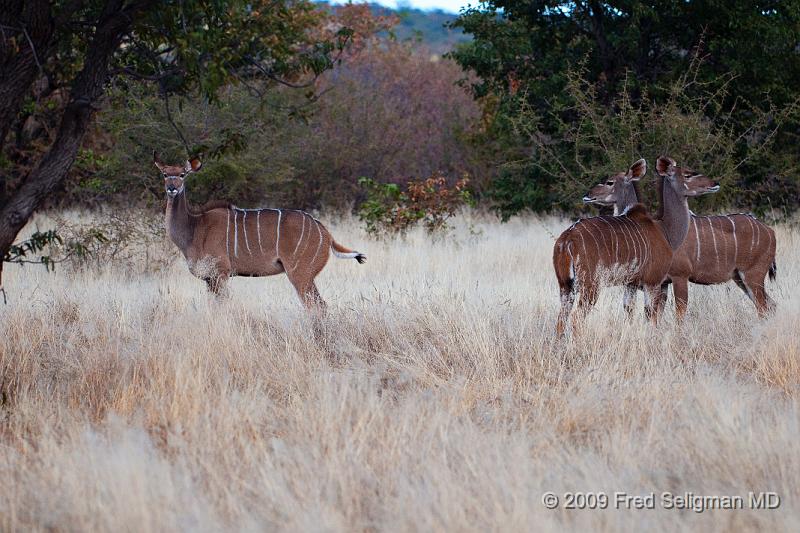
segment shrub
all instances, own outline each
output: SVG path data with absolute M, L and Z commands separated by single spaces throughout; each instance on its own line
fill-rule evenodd
M 452 61 L 439 59 L 421 45 L 375 37 L 397 21 L 386 17 L 369 18 L 366 6 L 344 6 L 338 16 L 341 20 L 330 28 L 336 32 L 342 23 L 354 29 L 351 48 L 344 53 L 341 64 L 320 77 L 308 95 L 291 89 L 262 92 L 252 81 L 227 88 L 214 104 L 198 99 L 175 100 L 171 108 L 171 117 L 195 152 L 204 154 L 204 170 L 193 177 L 188 186 L 191 201 L 198 203 L 211 199 L 227 199 L 243 206 L 272 205 L 301 208 L 337 207 L 350 208 L 364 197 L 357 178 L 367 175 L 379 182 L 390 182 L 398 176 L 425 176 L 440 172 L 450 175 L 488 176 L 487 166 L 475 157 L 469 140 L 480 119 L 480 106 L 457 83 L 464 74 Z M 77 178 L 70 183 L 71 199 L 88 198 L 93 202 L 142 203 L 159 204 L 164 193 L 151 162 L 153 148 L 158 148 L 163 159 L 178 161 L 186 157 L 186 149 L 165 112 L 163 99 L 145 87 L 127 85 L 124 91 L 111 91 L 92 140 L 114 139 L 109 143 L 86 150 L 83 167 L 96 171 L 91 179 Z
M 580 69 L 568 73 L 567 93 L 572 103 L 568 108 L 552 109 L 551 116 L 545 117 L 526 103 L 527 98 L 520 98 L 518 113 L 507 119 L 512 130 L 530 146 L 529 156 L 506 164 L 490 192 L 500 216 L 507 218 L 523 209 L 540 210 L 549 206 L 575 211 L 580 209 L 580 199 L 589 187 L 610 174 L 626 169 L 636 159 L 643 157 L 651 163 L 660 155 L 671 155 L 679 162 L 722 182 L 722 193 L 698 199 L 693 209 L 718 209 L 739 203 L 744 194 L 753 194 L 742 187 L 742 167 L 762 156 L 780 125 L 798 110 L 794 106 L 762 112 L 755 108 L 750 110 L 751 124 L 745 133 L 739 133 L 730 119 L 734 110 L 724 107 L 728 97 L 725 87 L 713 90 L 695 79 L 695 70 L 690 69 L 669 88 L 669 97 L 660 104 L 645 95 L 634 101 L 625 83 L 620 94 L 609 105 L 599 93 L 597 85 L 587 82 Z M 650 205 L 654 202 L 654 187 L 642 187 L 648 192 Z M 556 131 L 544 131 L 543 123 L 558 124 Z M 693 69 L 699 68 L 697 60 Z
M 397 183 L 379 183 L 369 178 L 362 177 L 359 181 L 366 191 L 367 197 L 359 209 L 359 217 L 370 234 L 404 234 L 413 227 L 421 223 L 430 235 L 448 230 L 447 220 L 456 214 L 459 209 L 473 203 L 472 196 L 467 187 L 469 180 L 466 176 L 456 181 L 453 186 L 448 186 L 445 177 L 439 173 L 422 180 L 409 180 L 404 190 Z

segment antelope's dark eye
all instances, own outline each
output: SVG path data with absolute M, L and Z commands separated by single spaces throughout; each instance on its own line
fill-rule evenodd
M 614 184 L 614 182 L 612 181 L 608 181 L 607 180 L 606 185 L 613 186 Z
M 185 173 L 181 173 L 180 176 L 182 179 L 185 175 Z

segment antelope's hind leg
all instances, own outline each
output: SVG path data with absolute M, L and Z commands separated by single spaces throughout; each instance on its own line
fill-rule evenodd
M 744 291 L 754 304 L 759 317 L 763 318 L 772 313 L 775 308 L 775 302 L 766 294 L 765 285 L 766 272 L 761 273 L 750 270 L 743 272 L 736 270 L 734 276 L 734 280 L 740 288 Z
M 299 269 L 286 269 L 287 276 L 294 287 L 303 305 L 310 311 L 323 315 L 326 313 L 327 305 L 321 296 L 314 282 L 317 273 L 312 275 Z
M 566 283 L 560 286 L 560 299 L 561 305 L 558 317 L 557 326 L 557 334 L 560 338 L 564 335 L 566 324 L 574 303 L 575 298 L 574 285 L 573 280 L 569 280 L 569 283 Z
M 599 286 L 593 279 L 586 277 L 579 285 L 580 293 L 577 310 L 573 317 L 572 330 L 573 328 L 573 335 L 579 334 L 583 320 L 596 303 L 599 296 Z

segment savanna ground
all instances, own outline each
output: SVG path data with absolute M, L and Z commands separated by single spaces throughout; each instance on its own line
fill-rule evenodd
M 189 275 L 176 247 L 162 238 L 134 258 L 78 270 L 7 267 L 3 277 L 10 303 L 0 307 L 0 527 L 4 530 L 293 530 L 297 531 L 556 530 L 800 530 L 800 275 L 800 231 L 778 226 L 778 280 L 767 287 L 779 306 L 776 316 L 759 322 L 751 304 L 734 284 L 691 288 L 687 322 L 675 325 L 671 296 L 666 319 L 657 330 L 644 321 L 640 300 L 632 323 L 622 311 L 620 288 L 605 290 L 581 335 L 559 343 L 553 337 L 559 298 L 551 264 L 553 236 L 568 224 L 560 219 L 517 219 L 507 224 L 467 216 L 447 238 L 435 240 L 421 232 L 387 242 L 369 239 L 352 220 L 327 220 L 336 239 L 369 255 L 366 265 L 333 259 L 317 280 L 330 312 L 315 335 L 286 277 L 232 280 L 229 299 L 219 302 L 206 295 L 204 284 Z M 541 502 L 545 491 L 656 493 L 656 510 L 548 510 Z M 782 503 L 777 510 L 664 510 L 658 503 L 662 492 L 745 496 L 754 491 L 777 491 Z

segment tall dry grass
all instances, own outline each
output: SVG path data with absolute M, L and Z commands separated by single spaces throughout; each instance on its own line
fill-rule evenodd
M 0 309 L 0 526 L 4 530 L 218 531 L 223 530 L 367 531 L 472 530 L 800 530 L 800 297 L 800 232 L 779 226 L 778 282 L 768 287 L 780 310 L 772 319 L 757 321 L 752 305 L 734 285 L 691 288 L 688 319 L 677 326 L 669 315 L 657 330 L 645 322 L 640 311 L 630 323 L 622 310 L 620 289 L 606 289 L 580 337 L 557 343 L 553 334 L 559 298 L 551 264 L 552 236 L 566 225 L 560 220 L 517 220 L 504 225 L 476 218 L 462 221 L 453 235 L 434 242 L 420 232 L 392 242 L 371 241 L 350 221 L 329 224 L 337 240 L 369 254 L 367 265 L 333 259 L 317 280 L 331 310 L 315 334 L 285 277 L 233 280 L 229 300 L 214 301 L 188 272 L 170 243 L 155 243 L 149 254 L 175 257 L 167 271 L 150 272 L 145 264 L 110 264 L 81 271 L 6 268 L 4 280 L 11 302 Z M 545 491 L 656 493 L 746 495 L 750 491 L 776 491 L 783 500 L 778 510 L 584 510 L 546 509 L 540 502 Z

